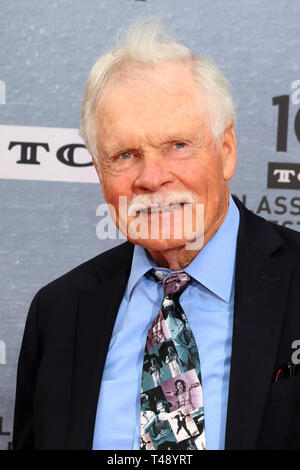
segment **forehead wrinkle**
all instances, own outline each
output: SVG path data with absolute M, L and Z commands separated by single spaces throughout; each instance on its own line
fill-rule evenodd
M 140 145 L 136 139 L 130 140 L 130 138 L 127 139 L 129 140 L 125 140 L 126 138 L 124 140 L 118 139 L 114 140 L 114 142 L 110 145 L 110 149 L 104 144 L 102 144 L 102 146 L 104 153 L 109 154 L 114 154 L 119 153 L 123 151 L 131 149 L 132 150 L 138 150 L 140 149 Z
M 143 148 L 145 145 L 158 149 L 168 143 L 182 141 L 188 141 L 192 142 L 197 141 L 203 137 L 203 129 L 196 129 L 196 127 L 194 132 L 189 131 L 177 132 L 165 134 L 159 133 L 155 135 L 149 133 L 141 136 L 137 139 L 133 136 L 132 142 L 130 136 L 127 140 L 120 140 L 115 142 L 109 150 L 105 145 L 102 145 L 103 153 L 108 156 L 111 154 L 115 154 L 131 150 L 136 150 L 142 153 Z
M 123 94 L 116 93 L 118 88 L 113 88 L 114 93 L 109 93 L 106 102 L 102 103 L 102 112 L 98 114 L 100 118 L 98 122 L 98 134 L 99 142 L 106 153 L 112 153 L 120 152 L 127 149 L 139 149 L 147 144 L 157 149 L 164 144 L 173 140 L 194 140 L 198 133 L 203 133 L 203 121 L 205 118 L 203 111 L 200 106 L 195 107 L 193 102 L 189 107 L 187 101 L 191 101 L 191 95 L 184 90 L 177 95 L 179 102 L 173 103 L 168 101 L 166 105 L 166 109 L 160 107 L 155 115 L 155 109 L 158 104 L 156 99 L 152 107 L 149 103 L 144 108 L 143 103 L 143 86 L 146 84 L 142 84 L 142 94 L 140 96 L 136 89 L 126 88 L 124 92 L 124 96 L 120 102 L 118 101 Z M 128 93 L 136 99 L 135 107 L 130 108 L 131 114 L 127 115 L 127 111 L 120 115 L 122 110 L 128 103 Z M 121 107 L 116 117 L 111 111 L 110 99 L 112 99 L 117 109 Z M 153 121 L 153 113 L 155 116 L 156 124 Z M 120 86 L 124 91 L 124 83 Z M 126 134 L 129 129 L 130 135 Z M 105 140 L 106 144 L 101 144 Z
M 169 143 L 174 141 L 185 140 L 191 137 L 186 134 L 188 133 L 181 133 L 171 134 L 166 135 L 159 135 L 161 134 L 153 135 L 146 135 L 142 138 L 139 139 L 139 143 L 131 141 L 130 140 L 118 143 L 112 147 L 112 153 L 118 153 L 122 151 L 129 150 L 137 150 L 141 151 L 145 144 L 154 148 L 158 149 L 165 144 Z
M 174 132 L 167 131 L 167 133 L 157 133 L 156 135 L 152 135 L 146 136 L 147 140 L 153 144 L 153 146 L 158 148 L 163 145 L 168 143 L 182 141 L 189 141 L 191 142 L 197 140 L 202 136 L 203 132 L 203 126 L 194 126 L 193 129 L 174 130 Z

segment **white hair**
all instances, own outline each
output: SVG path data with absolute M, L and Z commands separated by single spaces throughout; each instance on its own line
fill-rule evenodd
M 196 56 L 185 46 L 175 41 L 163 27 L 159 19 L 145 18 L 130 26 L 123 39 L 118 35 L 116 47 L 112 50 L 98 59 L 92 68 L 87 81 L 84 99 L 82 105 L 82 110 L 80 134 L 84 140 L 88 150 L 93 157 L 99 169 L 95 116 L 95 112 L 100 103 L 107 85 L 112 84 L 121 69 L 143 70 L 146 66 L 156 66 L 170 61 L 188 64 L 199 86 L 199 90 L 206 101 L 208 118 L 211 130 L 217 144 L 218 144 L 228 122 L 235 122 L 235 110 L 230 91 L 230 84 L 214 63 L 210 60 Z

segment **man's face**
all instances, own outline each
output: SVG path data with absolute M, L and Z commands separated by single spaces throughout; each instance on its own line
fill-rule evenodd
M 178 392 L 182 392 L 184 391 L 184 387 L 182 382 L 178 382 L 176 385 L 176 388 Z
M 108 87 L 96 114 L 96 120 L 102 188 L 106 202 L 114 207 L 116 212 L 116 224 L 132 243 L 137 243 L 149 250 L 158 251 L 181 248 L 190 240 L 187 225 L 195 232 L 197 213 L 196 208 L 198 203 L 204 205 L 204 237 L 208 239 L 213 235 L 223 220 L 228 208 L 228 189 L 227 180 L 233 175 L 235 168 L 235 141 L 233 127 L 229 126 L 223 136 L 221 148 L 217 148 L 206 118 L 206 106 L 191 71 L 186 65 L 170 63 L 150 68 L 133 78 L 125 78 Z M 119 207 L 119 196 L 126 196 L 128 204 L 142 197 L 147 206 L 135 213 L 125 214 Z M 128 227 L 135 227 L 139 221 L 140 237 L 133 238 Z M 192 211 L 187 216 L 183 209 L 192 202 Z M 153 237 L 152 227 L 159 221 L 159 230 Z M 157 212 L 151 215 L 150 208 L 154 201 Z M 170 226 L 166 236 L 162 228 L 164 224 Z M 164 207 L 177 202 L 176 209 Z M 183 229 L 180 234 L 176 228 L 181 222 Z

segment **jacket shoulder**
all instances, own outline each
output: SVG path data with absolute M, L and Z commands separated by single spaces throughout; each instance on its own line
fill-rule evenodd
M 297 231 L 292 229 L 269 221 L 247 209 L 241 201 L 234 196 L 234 200 L 240 212 L 240 238 L 247 239 L 247 244 L 256 249 L 260 249 L 268 254 L 273 254 L 276 256 L 283 256 L 290 259 L 300 261 L 300 233 Z
M 300 232 L 297 231 L 293 229 L 280 225 L 269 222 L 273 227 L 276 232 L 280 235 L 282 239 L 288 243 L 293 245 L 296 247 L 300 248 Z
M 130 269 L 133 250 L 133 245 L 128 242 L 125 242 L 90 259 L 79 265 L 45 285 L 39 291 L 40 294 L 54 296 L 62 292 L 66 295 L 70 290 L 74 294 L 78 292 L 92 289 L 101 283 L 106 279 L 115 274 L 119 271 L 121 267 Z

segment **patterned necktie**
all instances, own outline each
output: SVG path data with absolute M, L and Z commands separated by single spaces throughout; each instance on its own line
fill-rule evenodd
M 184 272 L 167 275 L 157 270 L 153 270 L 149 273 L 156 281 L 162 283 L 164 290 L 164 297 L 160 311 L 150 327 L 148 332 L 144 356 L 141 398 L 141 424 L 140 447 L 143 450 L 163 449 L 194 450 L 201 449 L 205 450 L 204 416 L 199 356 L 195 340 L 185 314 L 179 302 L 179 297 L 190 281 L 190 277 Z

